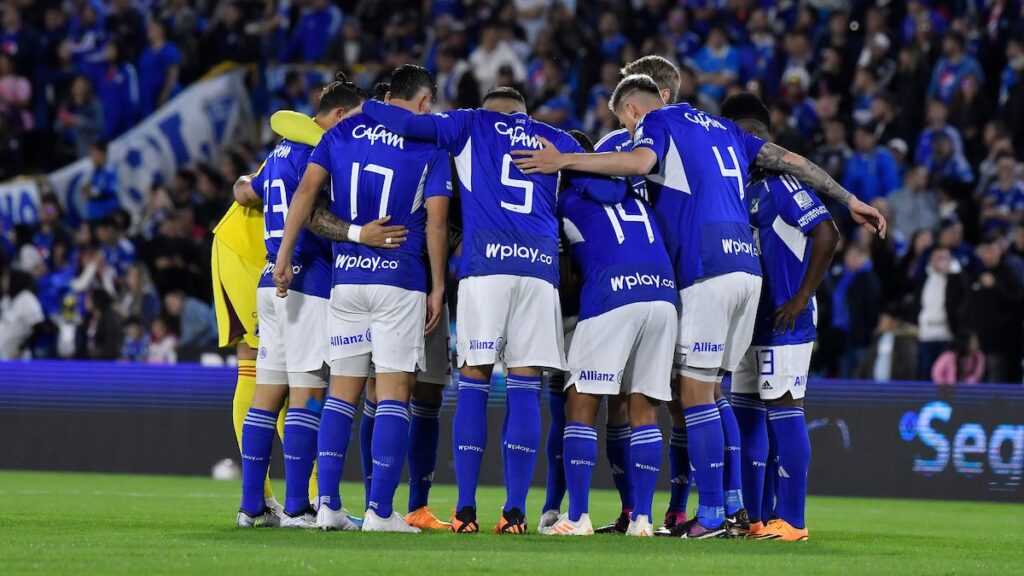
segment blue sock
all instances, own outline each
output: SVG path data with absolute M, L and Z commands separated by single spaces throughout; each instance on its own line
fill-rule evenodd
M 630 457 L 630 464 L 629 468 L 634 495 L 634 499 L 631 505 L 633 520 L 644 514 L 652 521 L 652 508 L 653 498 L 660 470 L 663 443 L 661 431 L 656 424 L 639 427 L 632 429 L 629 453 Z
M 563 498 L 567 489 L 566 482 L 565 469 L 563 463 L 563 437 L 566 425 L 565 409 L 566 399 L 562 389 L 564 376 L 560 373 L 549 376 L 549 408 L 551 419 L 546 442 L 547 474 L 546 497 L 542 512 L 550 510 L 560 510 Z
M 507 447 L 507 435 L 508 431 L 510 414 L 508 410 L 506 409 L 503 419 L 500 440 L 500 452 L 502 463 L 503 482 L 505 486 L 509 486 L 508 450 Z
M 363 409 L 363 415 L 360 421 L 359 432 L 361 467 L 362 475 L 364 483 L 364 509 L 368 507 L 370 490 L 371 492 L 373 466 L 372 462 L 371 447 L 377 403 L 365 399 Z
M 629 424 L 618 426 L 609 426 L 606 430 L 606 454 L 608 458 L 612 473 L 613 482 L 619 494 L 622 510 L 631 510 L 634 502 L 634 488 L 632 484 L 632 478 L 630 462 L 630 429 Z
M 762 522 L 766 522 L 775 517 L 777 473 L 777 455 L 776 438 L 773 430 L 771 426 L 767 426 L 768 438 L 768 455 L 766 461 L 764 480 L 764 489 L 762 494 L 761 517 Z
M 411 512 L 428 505 L 429 495 L 435 469 L 440 431 L 440 421 L 441 403 L 429 404 L 413 400 L 410 404 L 409 449 L 408 455 L 409 471 L 409 492 L 408 511 Z
M 766 420 L 766 406 L 757 395 L 734 394 L 730 397 L 740 433 L 741 459 L 741 477 L 743 489 L 743 501 L 752 521 L 760 521 L 765 478 L 765 465 L 768 455 L 768 440 Z
M 339 486 L 344 467 L 353 422 L 357 407 L 350 403 L 334 397 L 327 397 L 322 411 L 318 442 L 317 472 L 318 480 L 319 503 L 333 510 L 339 510 L 342 506 Z
M 303 512 L 309 508 L 309 481 L 317 455 L 318 433 L 320 422 L 320 412 L 300 408 L 289 408 L 286 414 L 283 443 L 286 486 L 285 512 L 295 515 Z
M 371 451 L 373 456 L 373 481 L 371 485 L 369 509 L 373 509 L 380 518 L 387 518 L 392 515 L 394 494 L 399 483 L 409 444 L 409 421 L 408 408 L 405 403 L 394 400 L 382 400 L 377 405 Z
M 569 498 L 569 520 L 578 521 L 581 515 L 588 512 L 588 502 L 593 470 L 596 464 L 597 454 L 597 434 L 595 428 L 574 422 L 565 425 L 564 438 L 564 460 L 565 480 L 567 485 Z
M 803 408 L 799 407 L 768 407 L 769 424 L 775 435 L 778 455 L 777 500 L 775 511 L 776 515 L 796 528 L 805 528 L 805 507 L 808 471 L 811 449 Z
M 266 505 L 264 497 L 264 483 L 268 471 L 278 415 L 273 412 L 250 408 L 244 420 L 242 431 L 241 454 L 242 482 L 242 497 L 240 509 L 252 515 L 262 512 Z
M 687 433 L 686 428 L 680 428 L 672 427 L 669 445 L 670 490 L 670 500 L 667 512 L 685 513 L 691 488 L 691 470 L 688 450 Z
M 509 416 L 509 424 L 506 436 L 505 450 L 507 474 L 507 496 L 504 510 L 508 511 L 516 508 L 525 513 L 527 495 L 534 473 L 541 432 L 541 419 L 539 401 L 540 377 L 507 376 L 507 409 Z
M 724 519 L 724 491 L 723 487 L 724 441 L 721 420 L 717 406 L 713 404 L 706 404 L 683 409 L 687 426 L 689 455 L 694 479 L 697 483 L 699 500 L 697 515 L 700 522 L 705 528 L 717 528 Z
M 487 401 L 490 387 L 489 383 L 460 375 L 456 409 L 453 422 L 453 444 L 454 464 L 458 493 L 457 509 L 461 510 L 465 506 L 476 508 L 476 492 L 481 464 L 487 441 Z
M 735 415 L 732 407 L 727 399 L 723 397 L 716 401 L 722 423 L 725 448 L 724 486 L 725 492 L 725 510 L 727 515 L 731 515 L 743 508 L 741 473 L 742 469 L 741 448 L 741 442 L 740 433 Z

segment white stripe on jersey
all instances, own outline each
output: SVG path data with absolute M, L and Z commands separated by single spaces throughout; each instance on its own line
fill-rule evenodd
M 463 149 L 455 158 L 455 164 L 459 182 L 463 186 L 467 192 L 472 192 L 472 137 L 468 137 Z
M 663 169 L 660 174 L 653 174 L 647 177 L 654 182 L 682 192 L 688 194 L 692 194 L 688 179 L 681 158 L 672 138 L 669 138 L 669 148 L 665 156 L 665 160 Z
M 772 229 L 799 261 L 803 262 L 806 248 L 807 238 L 802 231 L 785 222 L 780 216 L 777 216 L 772 223 Z

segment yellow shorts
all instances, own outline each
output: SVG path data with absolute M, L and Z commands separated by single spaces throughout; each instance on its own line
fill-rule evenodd
M 243 341 L 253 349 L 258 349 L 259 343 L 257 321 L 257 287 L 263 267 L 243 258 L 215 237 L 213 242 L 211 263 L 212 269 L 214 301 L 219 333 L 219 346 L 224 347 L 234 346 Z

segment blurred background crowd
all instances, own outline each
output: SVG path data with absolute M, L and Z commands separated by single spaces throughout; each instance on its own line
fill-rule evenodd
M 421 62 L 437 76 L 437 110 L 478 106 L 481 95 L 496 85 L 514 85 L 526 95 L 532 116 L 561 128 L 579 128 L 597 138 L 619 126 L 606 105 L 622 64 L 645 54 L 663 55 L 681 68 L 680 98 L 714 114 L 721 99 L 738 90 L 756 91 L 770 106 L 775 141 L 816 161 L 859 197 L 887 213 L 892 233 L 882 241 L 857 232 L 838 208 L 845 241 L 818 296 L 820 345 L 815 361 L 816 375 L 875 379 L 932 379 L 941 384 L 984 381 L 1021 382 L 1024 291 L 1024 4 L 1016 0 L 890 1 L 658 0 L 150 0 L 8 0 L 0 22 L 0 178 L 49 170 L 83 156 L 92 157 L 87 215 L 68 215 L 54 197 L 43 196 L 39 225 L 24 227 L 0 222 L 4 268 L 0 322 L 0 356 L 74 357 L 159 362 L 193 359 L 216 346 L 208 264 L 211 231 L 230 203 L 230 182 L 256 167 L 272 135 L 222 151 L 220 165 L 190 165 L 151 191 L 143 213 L 131 217 L 118 206 L 117 172 L 106 160 L 106 145 L 188 85 L 228 61 L 248 67 L 253 108 L 262 119 L 282 108 L 312 113 L 322 81 L 340 68 L 368 89 L 402 62 Z

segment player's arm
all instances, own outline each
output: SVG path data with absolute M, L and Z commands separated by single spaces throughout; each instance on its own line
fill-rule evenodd
M 279 297 L 285 297 L 292 278 L 292 272 L 291 259 L 299 234 L 310 218 L 317 196 L 326 183 L 329 175 L 326 169 L 311 161 L 307 166 L 302 179 L 292 198 L 285 223 L 284 234 L 278 252 L 277 260 L 274 271 L 274 280 Z
M 438 143 L 438 130 L 433 115 L 419 115 L 399 107 L 390 105 L 374 100 L 366 100 L 362 106 L 362 112 L 384 125 L 390 130 L 402 136 Z
M 821 282 L 831 263 L 841 235 L 832 219 L 822 219 L 806 233 L 811 243 L 811 251 L 808 265 L 796 295 L 777 309 L 773 315 L 773 332 L 785 332 L 795 329 L 796 320 L 806 308 Z
M 510 153 L 517 158 L 513 161 L 525 175 L 535 173 L 552 174 L 564 169 L 610 176 L 641 176 L 649 174 L 657 163 L 657 156 L 653 150 L 645 147 L 639 147 L 627 152 L 585 153 L 562 153 L 549 141 L 541 136 L 537 136 L 543 147 L 539 150 L 514 150 Z
M 450 198 L 446 196 L 433 196 L 426 199 L 427 222 L 426 227 L 426 238 L 431 280 L 431 291 L 428 295 L 427 302 L 427 319 L 424 332 L 428 334 L 436 328 L 442 315 L 444 289 L 445 285 L 449 235 L 448 226 L 448 215 Z
M 887 225 L 885 218 L 873 207 L 862 202 L 837 182 L 823 169 L 800 155 L 769 142 L 764 144 L 757 153 L 755 163 L 759 167 L 791 175 L 823 194 L 847 206 L 855 222 L 884 238 Z
M 363 244 L 376 248 L 396 248 L 407 239 L 408 230 L 403 226 L 386 226 L 387 222 L 391 219 L 390 215 L 380 218 L 362 226 L 344 221 L 328 210 L 326 197 L 320 196 L 316 201 L 312 214 L 305 228 L 320 236 L 335 241 L 346 241 Z
M 262 203 L 262 198 L 252 187 L 253 175 L 242 175 L 236 181 L 233 187 L 233 195 L 235 200 L 239 205 L 246 206 L 252 206 Z

